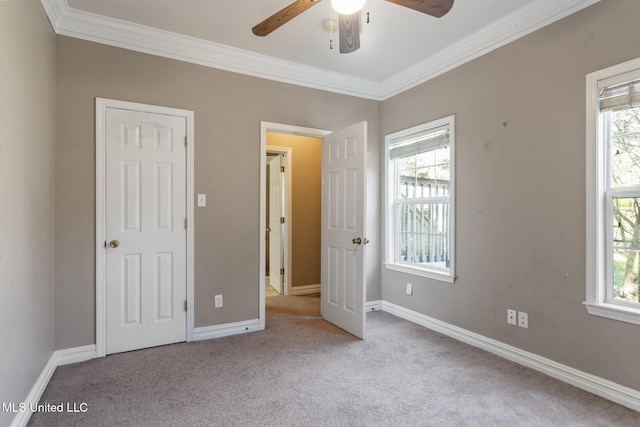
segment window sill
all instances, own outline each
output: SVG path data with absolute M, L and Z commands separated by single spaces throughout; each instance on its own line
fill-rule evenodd
M 432 270 L 428 270 L 421 268 L 414 267 L 410 265 L 401 264 L 393 263 L 383 263 L 388 270 L 392 270 L 405 273 L 429 278 L 449 283 L 454 283 L 456 277 L 445 273 L 440 273 L 436 271 Z
M 600 303 L 600 304 L 584 302 L 584 304 L 589 314 L 595 315 L 615 320 L 640 325 L 640 309 L 628 307 L 607 303 Z

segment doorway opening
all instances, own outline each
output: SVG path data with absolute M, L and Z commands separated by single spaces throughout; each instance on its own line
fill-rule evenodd
M 322 166 L 322 139 L 315 137 L 267 132 L 267 152 L 265 181 L 267 196 L 265 248 L 266 258 L 266 295 L 295 295 L 317 294 L 320 290 L 321 272 L 321 248 Z
M 261 122 L 260 173 L 261 180 L 260 191 L 260 326 L 264 329 L 266 296 L 270 294 L 279 294 L 291 296 L 320 293 L 320 264 L 322 144 L 322 138 L 332 132 L 330 131 L 273 123 Z M 282 175 L 277 174 L 279 166 L 285 167 Z M 277 216 L 279 211 L 284 213 L 284 220 Z M 315 162 L 315 167 L 309 164 Z

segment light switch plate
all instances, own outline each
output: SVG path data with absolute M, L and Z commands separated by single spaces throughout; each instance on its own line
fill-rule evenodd
M 206 194 L 198 194 L 197 197 L 197 206 L 200 207 L 206 207 Z

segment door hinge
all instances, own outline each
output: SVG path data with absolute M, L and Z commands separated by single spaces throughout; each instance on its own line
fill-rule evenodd
M 185 300 L 184 303 L 184 310 L 186 313 L 188 305 L 187 304 L 187 300 Z
M 280 166 L 280 172 L 283 173 L 285 172 L 285 166 Z
M 285 217 L 281 217 L 280 219 L 280 223 L 283 224 L 285 224 Z
M 186 149 L 188 146 L 188 138 L 186 135 L 184 138 L 184 145 Z
M 188 222 L 187 218 L 185 218 L 184 223 L 184 227 L 186 230 L 188 226 Z
M 285 274 L 285 269 L 283 268 L 280 269 L 280 274 L 283 275 Z

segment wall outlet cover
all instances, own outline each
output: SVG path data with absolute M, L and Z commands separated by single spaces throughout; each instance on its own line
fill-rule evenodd
M 519 312 L 518 315 L 518 326 L 522 327 L 523 328 L 528 328 L 528 314 L 524 312 Z

